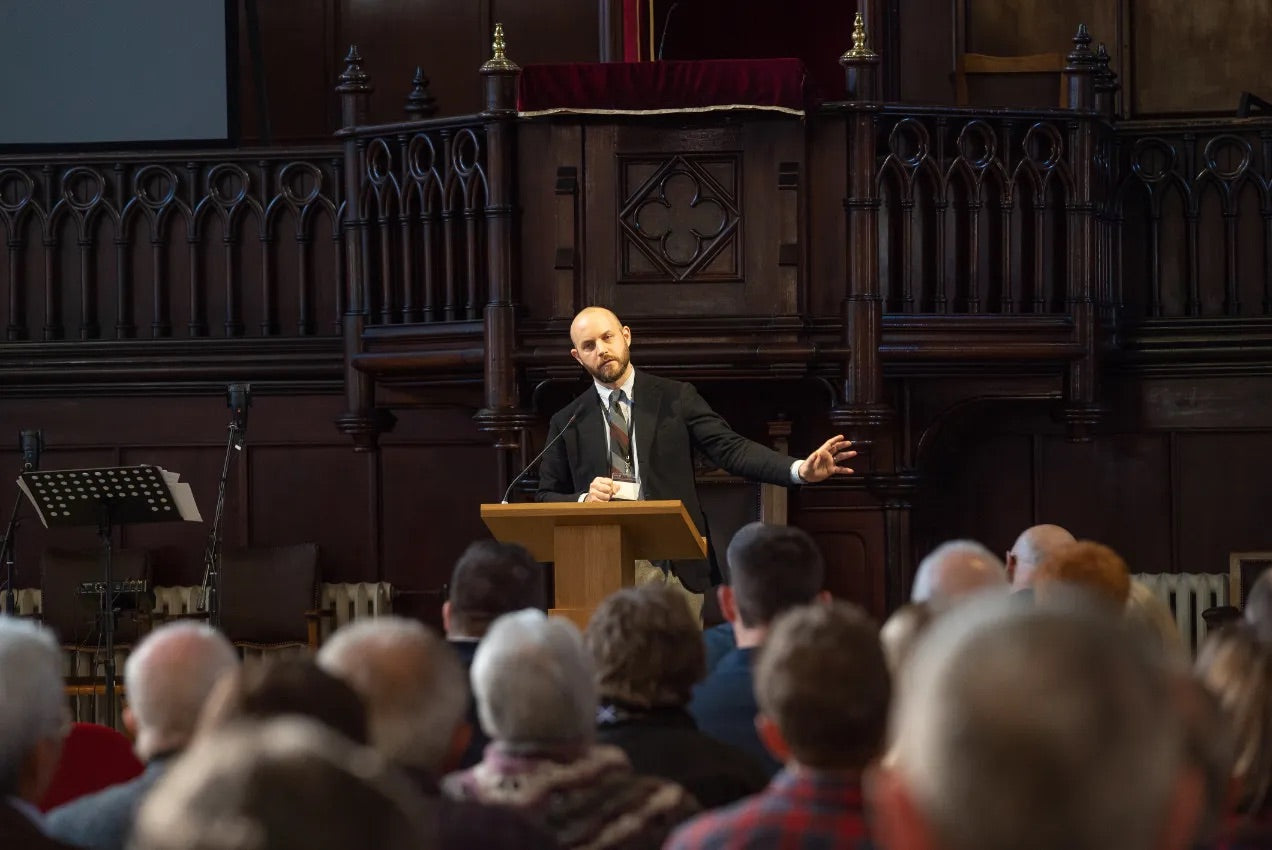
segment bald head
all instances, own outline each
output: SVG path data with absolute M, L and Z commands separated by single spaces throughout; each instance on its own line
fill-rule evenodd
M 630 329 L 623 325 L 613 311 L 600 307 L 588 307 L 578 313 L 571 323 L 570 333 L 572 345 L 571 354 L 595 380 L 605 385 L 620 386 L 626 381 L 630 371 Z
M 944 543 L 922 560 L 916 574 L 911 597 L 911 602 L 927 602 L 937 607 L 986 590 L 1007 588 L 1006 572 L 1002 562 L 982 544 L 969 540 L 956 540 Z
M 129 697 L 129 709 L 136 728 L 136 750 L 142 759 L 184 748 L 194 733 L 200 712 L 221 677 L 238 667 L 238 655 L 223 633 L 204 624 L 179 622 L 153 630 L 128 657 L 124 670 L 125 687 Z
M 1033 587 L 1035 572 L 1038 566 L 1063 546 L 1075 541 L 1074 536 L 1063 527 L 1051 524 L 1040 524 L 1028 528 L 1019 535 L 1007 557 L 1007 572 L 1015 590 Z
M 398 764 L 440 775 L 451 765 L 445 764 L 458 728 L 463 722 L 470 694 L 462 667 L 452 648 L 421 623 L 399 617 L 382 617 L 357 621 L 339 629 L 318 653 L 319 665 L 349 683 L 367 704 L 371 745 Z

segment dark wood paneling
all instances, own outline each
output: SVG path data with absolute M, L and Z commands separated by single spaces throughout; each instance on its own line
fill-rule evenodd
M 826 587 L 834 595 L 860 605 L 874 617 L 881 618 L 886 615 L 885 581 L 886 535 L 883 516 L 871 499 L 864 499 L 859 495 L 826 488 L 809 488 L 800 494 L 792 506 L 791 523 L 809 532 L 818 543 L 826 563 Z
M 936 543 L 956 537 L 971 537 L 1003 552 L 1025 526 L 1041 522 L 1062 524 L 1079 537 L 1105 542 L 1124 555 L 1133 572 L 1226 572 L 1229 551 L 1270 549 L 1272 541 L 1265 510 L 1267 483 L 1272 472 L 1272 427 L 1246 432 L 1222 430 L 1231 410 L 1222 406 L 1207 409 L 1203 400 L 1222 391 L 1225 380 L 1177 378 L 1156 381 L 1152 396 L 1197 400 L 1192 416 L 1170 418 L 1137 406 L 1137 385 L 1124 382 L 1112 386 L 1113 422 L 1131 431 L 1098 435 L 1088 442 L 1068 442 L 1042 412 L 1018 405 L 981 405 L 967 408 L 934 434 L 922 469 L 923 483 L 914 514 L 916 560 Z M 1247 396 L 1247 410 L 1261 407 L 1253 394 Z
M 372 525 L 372 466 L 376 461 L 375 455 L 355 454 L 334 430 L 328 446 L 298 446 L 256 445 L 250 448 L 249 467 L 251 509 L 249 535 L 252 545 L 266 546 L 305 542 L 318 542 L 321 553 L 320 564 L 326 580 L 375 581 L 380 578 L 374 546 L 376 537 Z
M 274 143 L 318 142 L 329 138 L 339 123 L 338 102 L 334 91 L 342 57 L 352 43 L 359 46 L 374 85 L 369 114 L 372 122 L 400 121 L 415 67 L 423 67 L 441 115 L 471 114 L 481 108 L 481 83 L 476 71 L 490 55 L 493 22 L 504 22 L 510 57 L 519 63 L 593 61 L 599 58 L 598 4 L 593 0 L 498 0 L 281 0 L 258 3 L 265 83 L 269 104 L 268 112 Z M 249 50 L 244 0 L 239 0 L 239 88 L 242 140 L 255 144 L 262 139 L 251 55 Z
M 906 102 L 945 104 L 953 104 L 955 97 L 952 73 L 954 65 L 952 36 L 954 25 L 952 0 L 902 0 L 899 4 L 899 22 L 897 26 L 902 57 L 899 63 L 899 99 Z
M 1269 483 L 1272 479 L 1272 433 L 1222 433 L 1180 434 L 1176 439 L 1178 511 L 1179 532 L 1177 540 L 1179 565 L 1182 571 L 1223 573 L 1228 570 L 1228 554 L 1235 551 L 1267 551 L 1272 549 L 1272 526 L 1268 520 Z
M 1054 436 L 1042 439 L 1036 485 L 1039 493 L 1038 521 L 1062 525 L 1081 538 L 1097 540 L 1115 548 L 1127 561 L 1133 572 L 1166 572 L 1181 568 L 1172 557 L 1171 453 L 1169 436 L 1160 434 L 1123 434 L 1100 438 L 1087 443 L 1073 443 Z M 1179 521 L 1191 526 L 1195 518 L 1181 517 Z

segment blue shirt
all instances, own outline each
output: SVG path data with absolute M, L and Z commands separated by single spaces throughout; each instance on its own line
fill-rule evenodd
M 755 725 L 758 706 L 754 693 L 752 667 L 754 659 L 754 648 L 739 648 L 733 650 L 720 659 L 715 668 L 696 688 L 688 708 L 702 732 L 713 738 L 735 747 L 752 756 L 762 765 L 769 776 L 775 775 L 783 767 L 765 748 L 760 741 Z

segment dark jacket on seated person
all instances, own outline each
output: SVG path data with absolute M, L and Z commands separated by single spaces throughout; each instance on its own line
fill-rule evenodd
M 713 809 L 760 791 L 767 785 L 768 775 L 752 757 L 699 731 L 692 717 L 682 707 L 647 709 L 612 701 L 602 704 L 598 712 L 598 742 L 619 747 L 626 753 L 636 773 L 660 777 L 678 783 L 693 795 L 704 808 Z
M 0 799 L 0 848 L 11 848 L 23 850 L 75 850 L 75 848 L 47 835 L 43 830 L 38 811 L 35 807 L 28 804 L 15 804 L 14 799 Z
M 471 737 L 467 746 L 459 761 L 459 769 L 469 768 L 481 761 L 485 747 L 489 742 L 489 738 L 481 727 L 476 707 L 475 699 L 470 696 L 466 718 L 471 730 Z M 472 663 L 479 643 L 478 639 L 448 639 L 448 643 L 456 653 L 464 669 L 466 678 L 470 675 Z
M 751 648 L 738 648 L 725 655 L 707 677 L 695 689 L 688 709 L 700 730 L 708 736 L 738 749 L 755 759 L 770 778 L 783 767 L 763 746 L 756 730 L 754 720 L 759 711 L 753 688 L 753 666 L 755 650 Z
M 137 809 L 144 797 L 163 775 L 171 761 L 171 756 L 162 756 L 150 759 L 142 774 L 134 779 L 79 798 L 51 810 L 46 817 L 46 829 L 50 835 L 74 845 L 93 850 L 123 850 L 131 831 Z

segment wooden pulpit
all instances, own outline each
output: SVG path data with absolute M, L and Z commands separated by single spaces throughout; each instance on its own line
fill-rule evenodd
M 537 560 L 554 563 L 555 605 L 550 614 L 568 617 L 582 629 L 599 603 L 613 592 L 633 584 L 635 559 L 705 559 L 708 547 L 680 500 L 562 503 L 482 504 L 480 515 L 497 540 L 523 544 Z

